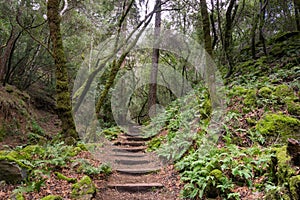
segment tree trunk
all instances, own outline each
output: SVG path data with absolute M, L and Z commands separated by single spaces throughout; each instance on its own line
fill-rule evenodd
M 212 29 L 213 34 L 212 49 L 214 49 L 217 43 L 218 39 L 217 31 L 216 29 L 214 15 L 215 10 L 214 7 L 214 2 L 215 1 L 211 0 L 211 4 L 212 8 L 210 17 Z
M 253 24 L 252 23 L 251 34 L 251 50 L 252 58 L 255 59 L 256 59 L 256 32 L 259 19 L 259 15 L 258 13 L 254 15 Z
M 265 38 L 263 33 L 263 29 L 265 22 L 265 17 L 266 7 L 268 4 L 268 0 L 264 0 L 264 2 L 261 0 L 260 1 L 260 13 L 259 30 L 259 39 L 263 46 L 263 51 L 265 55 L 266 56 L 267 56 L 267 52 Z
M 161 18 L 161 0 L 156 0 L 156 9 L 155 22 L 154 43 L 155 45 L 153 49 L 152 60 L 152 68 L 151 72 L 149 93 L 148 104 L 148 109 L 150 113 L 150 108 L 153 113 L 151 113 L 153 117 L 154 116 L 156 115 L 156 110 L 155 106 L 157 99 L 157 75 L 158 71 L 159 53 L 159 49 L 157 48 L 158 44 L 158 40 L 160 36 Z
M 233 66 L 231 53 L 232 45 L 232 35 L 233 23 L 235 16 L 237 12 L 238 6 L 236 3 L 236 0 L 230 0 L 229 5 L 226 12 L 226 19 L 224 35 L 224 48 L 225 54 L 228 64 L 228 72 L 226 76 L 226 78 L 230 77 L 233 71 L 233 69 L 232 64 Z
M 200 0 L 200 6 L 202 18 L 203 30 L 204 35 L 205 49 L 207 53 L 205 57 L 206 61 L 205 62 L 205 76 L 204 78 L 208 86 L 211 102 L 212 107 L 215 108 L 220 105 L 219 104 L 216 94 L 215 75 L 215 70 L 216 70 L 213 63 L 211 63 L 212 61 L 213 52 L 212 45 L 212 41 L 210 33 L 210 28 L 209 13 L 208 15 L 206 0 Z
M 18 34 L 18 32 L 14 26 L 13 26 L 11 31 L 10 36 L 5 46 L 1 47 L 5 50 L 3 50 L 3 55 L 0 56 L 0 81 L 5 87 L 6 82 L 5 80 L 7 72 L 8 63 L 12 56 L 12 54 L 14 50 L 16 42 L 19 38 L 21 34 L 20 31 Z M 1 48 L 0 50 L 2 50 Z
M 297 31 L 300 31 L 300 0 L 294 0 L 294 5 L 295 15 L 295 19 L 296 23 Z
M 60 27 L 61 17 L 59 14 L 59 8 L 60 0 L 48 0 L 47 7 L 47 15 L 50 32 L 50 38 L 52 42 L 52 49 L 55 63 L 56 71 L 56 107 L 57 113 L 62 123 L 61 127 L 62 129 L 62 136 L 64 140 L 65 140 L 67 144 L 74 144 L 79 138 L 78 134 L 76 131 L 74 120 L 72 114 L 70 94 L 68 80 L 68 75 L 66 63 L 67 62 L 63 46 L 62 37 Z
M 210 31 L 210 27 L 209 16 L 208 14 L 206 0 L 200 0 L 200 4 L 202 19 L 203 29 L 204 37 L 205 49 L 210 56 L 212 56 L 212 47 Z

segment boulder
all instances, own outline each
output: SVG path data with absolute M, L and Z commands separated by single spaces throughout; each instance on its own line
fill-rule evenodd
M 21 181 L 26 179 L 28 174 L 26 173 L 28 172 L 30 168 L 21 162 L 17 160 L 12 157 L 8 156 L 0 156 L 0 181 L 3 180 L 8 183 L 12 183 L 12 184 L 21 182 Z

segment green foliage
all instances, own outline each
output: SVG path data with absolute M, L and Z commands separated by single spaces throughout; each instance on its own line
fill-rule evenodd
M 147 143 L 147 151 L 152 152 L 150 151 L 154 151 L 159 148 L 162 144 L 162 142 L 165 138 L 162 136 L 158 136 L 160 137 L 155 137 L 148 142 Z
M 78 159 L 73 162 L 77 163 L 81 164 L 80 165 L 77 170 L 79 172 L 81 172 L 87 175 L 95 175 L 100 174 L 109 175 L 112 171 L 112 167 L 107 164 L 102 164 L 100 165 L 101 166 L 95 167 L 88 162 L 87 160 L 83 159 Z
M 201 197 L 205 196 L 212 197 L 214 193 L 220 195 L 226 198 L 237 198 L 237 194 L 230 193 L 235 184 L 239 184 L 246 185 L 251 187 L 253 185 L 253 181 L 255 177 L 265 174 L 271 160 L 271 154 L 269 149 L 262 149 L 259 147 L 254 147 L 243 149 L 239 149 L 236 145 L 231 145 L 222 148 L 210 147 L 204 145 L 204 146 L 195 151 L 192 152 L 177 163 L 176 166 L 181 172 L 181 177 L 183 181 L 187 182 L 182 193 L 184 197 L 189 198 Z M 209 148 L 207 152 L 203 151 L 204 148 Z
M 100 134 L 100 135 L 104 135 L 105 138 L 109 140 L 113 140 L 117 139 L 118 136 L 121 132 L 120 128 L 116 126 L 115 127 L 107 128 L 109 129 L 104 129 Z
M 45 132 L 39 125 L 35 120 L 32 120 L 31 122 L 31 126 L 32 132 L 42 136 L 45 136 Z

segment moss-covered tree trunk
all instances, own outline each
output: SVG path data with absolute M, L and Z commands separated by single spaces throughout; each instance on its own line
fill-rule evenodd
M 61 127 L 62 129 L 62 136 L 65 141 L 69 144 L 74 142 L 79 139 L 78 133 L 76 132 L 74 120 L 72 114 L 70 94 L 68 82 L 68 76 L 66 62 L 66 57 L 64 51 L 61 32 L 60 27 L 61 17 L 59 14 L 59 10 L 60 0 L 48 0 L 47 7 L 47 15 L 50 32 L 50 38 L 52 42 L 52 49 L 55 62 L 56 72 L 56 105 L 57 113 L 62 123 Z
M 200 0 L 200 4 L 202 19 L 203 29 L 204 37 L 205 49 L 210 56 L 212 56 L 212 46 L 211 39 L 210 30 L 209 13 L 208 15 L 206 0 Z

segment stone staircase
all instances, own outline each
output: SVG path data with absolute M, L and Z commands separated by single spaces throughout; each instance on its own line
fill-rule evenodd
M 105 155 L 105 161 L 111 164 L 114 172 L 108 179 L 107 187 L 110 191 L 110 195 L 107 195 L 107 199 L 112 198 L 118 198 L 116 197 L 112 197 L 111 194 L 113 191 L 118 193 L 119 196 L 121 192 L 140 193 L 145 193 L 153 191 L 164 188 L 164 185 L 158 181 L 156 175 L 161 169 L 162 165 L 159 159 L 155 154 L 144 151 L 147 149 L 146 142 L 152 138 L 146 138 L 142 135 L 140 130 L 136 129 L 129 133 L 124 133 L 120 134 L 117 140 L 115 140 L 111 146 L 106 146 L 103 151 L 99 156 Z M 138 198 L 141 199 L 147 199 L 149 198 L 143 197 Z

